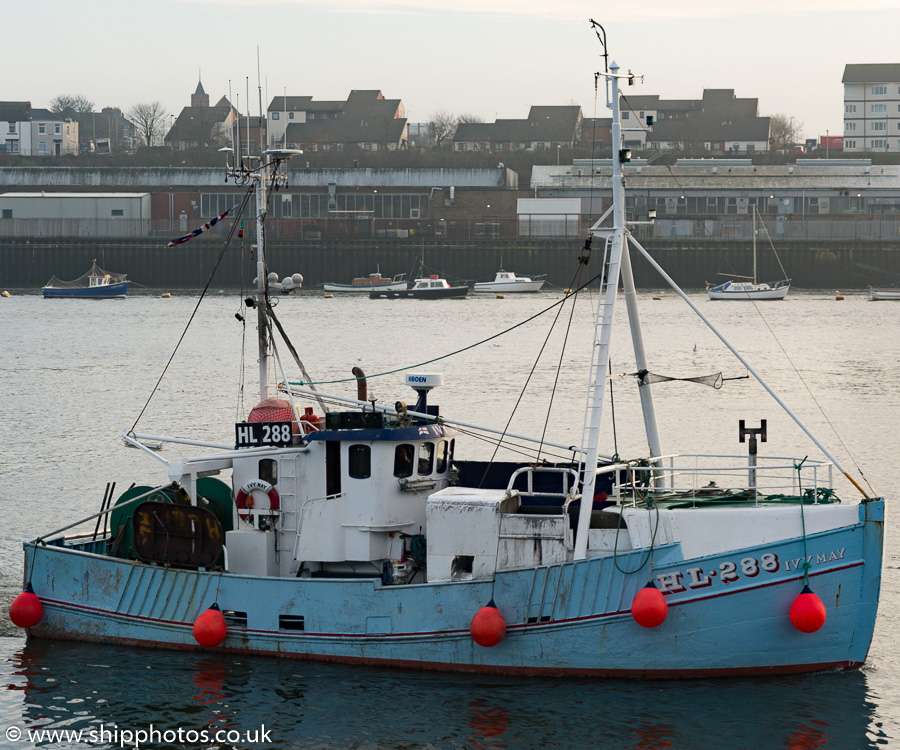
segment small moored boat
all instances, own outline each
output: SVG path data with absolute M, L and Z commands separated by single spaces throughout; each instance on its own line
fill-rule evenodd
M 729 280 L 721 284 L 714 286 L 707 284 L 708 295 L 710 300 L 749 300 L 758 301 L 781 300 L 785 298 L 790 288 L 791 280 L 787 278 L 771 283 L 760 283 L 757 279 L 757 222 L 759 215 L 755 204 L 753 210 L 753 277 L 739 277 L 744 281 L 737 281 Z M 769 243 L 783 274 L 786 275 L 772 243 L 769 237 Z M 759 223 L 768 236 L 765 226 L 761 221 Z
M 397 274 L 390 279 L 384 277 L 379 273 L 372 273 L 367 276 L 354 278 L 350 284 L 341 284 L 327 281 L 323 286 L 325 292 L 344 292 L 361 293 L 375 291 L 396 291 L 405 290 L 408 286 L 405 273 Z
M 533 292 L 539 291 L 545 282 L 544 275 L 533 277 L 517 276 L 515 273 L 501 269 L 496 275 L 494 280 L 490 282 L 478 282 L 474 284 L 474 290 L 477 294 L 481 292 L 492 293 L 510 293 Z
M 868 298 L 870 301 L 893 300 L 900 300 L 900 286 L 896 286 L 880 288 L 869 286 L 867 289 Z
M 432 299 L 462 298 L 467 296 L 469 289 L 468 285 L 452 286 L 445 280 L 436 275 L 432 275 L 427 277 L 415 279 L 414 285 L 410 288 L 399 290 L 388 290 L 378 289 L 370 292 L 370 298 L 375 299 L 383 297 L 388 299 L 399 298 Z
M 64 281 L 54 275 L 42 289 L 43 297 L 48 298 L 87 298 L 96 299 L 125 298 L 130 282 L 126 279 L 127 274 L 113 273 L 101 269 L 94 260 L 91 269 L 80 277 L 72 281 Z

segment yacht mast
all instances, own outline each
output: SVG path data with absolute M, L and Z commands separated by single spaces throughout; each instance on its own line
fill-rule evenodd
M 753 206 L 753 230 L 752 234 L 753 246 L 753 280 L 754 288 L 757 284 L 757 224 L 758 212 L 755 203 Z

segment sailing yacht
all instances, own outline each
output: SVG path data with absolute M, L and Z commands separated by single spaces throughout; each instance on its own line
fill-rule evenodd
M 787 278 L 773 283 L 759 283 L 757 279 L 757 240 L 758 228 L 757 221 L 760 217 L 756 205 L 753 205 L 753 277 L 734 277 L 746 279 L 742 281 L 729 280 L 719 285 L 707 287 L 710 300 L 781 300 L 785 298 L 790 288 L 791 280 Z M 784 276 L 787 276 L 776 252 L 775 255 Z M 774 254 L 774 248 L 769 237 L 770 244 Z M 766 226 L 762 224 L 764 232 Z

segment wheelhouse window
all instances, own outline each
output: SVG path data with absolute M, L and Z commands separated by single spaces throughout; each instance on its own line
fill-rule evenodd
M 413 460 L 415 450 L 413 444 L 401 444 L 395 447 L 394 476 L 401 478 L 412 476 Z
M 263 459 L 259 461 L 259 470 L 258 475 L 260 479 L 272 485 L 276 485 L 278 481 L 278 462 L 274 459 Z
M 417 468 L 417 474 L 425 476 L 429 475 L 433 472 L 434 464 L 434 443 L 426 442 L 419 445 L 419 452 Z
M 449 461 L 448 460 L 449 456 L 448 451 L 448 441 L 439 441 L 437 448 L 437 452 L 436 469 L 437 473 L 442 474 L 447 471 Z
M 348 473 L 351 478 L 360 479 L 365 479 L 371 477 L 371 448 L 367 445 L 350 445 L 348 451 Z

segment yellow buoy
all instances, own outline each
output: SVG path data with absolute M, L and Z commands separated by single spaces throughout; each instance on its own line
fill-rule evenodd
M 161 296 L 163 298 L 170 298 L 170 293 L 162 293 Z
M 7 298 L 8 298 L 11 296 L 9 292 L 4 290 L 0 296 Z
M 330 294 L 324 294 L 324 298 L 329 299 L 333 298 L 333 294 L 328 293 Z
M 653 300 L 660 301 L 661 299 L 661 297 L 659 296 L 655 296 L 654 295 Z
M 505 295 L 503 294 L 499 294 L 500 293 L 496 294 L 496 296 L 497 299 L 505 299 Z
M 835 292 L 835 299 L 838 301 L 843 301 L 844 299 L 844 295 L 840 293 L 839 289 L 838 291 Z

